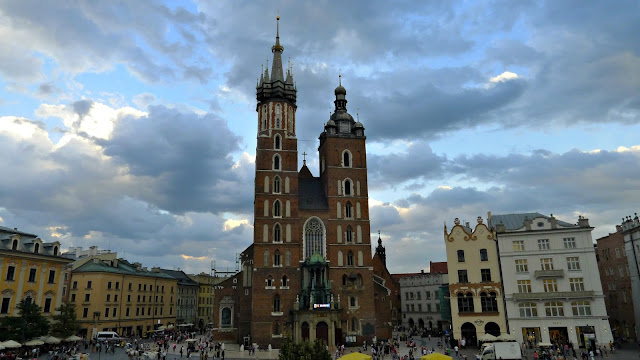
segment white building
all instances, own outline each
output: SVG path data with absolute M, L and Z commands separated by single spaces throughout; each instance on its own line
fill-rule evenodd
M 423 272 L 400 278 L 400 286 L 402 309 L 402 325 L 408 329 L 422 329 L 436 333 L 444 330 L 441 313 L 441 307 L 439 293 L 441 285 L 448 283 L 448 275 L 445 273 L 425 273 Z
M 640 325 L 640 219 L 636 213 L 634 219 L 630 216 L 624 218 L 621 225 L 621 229 L 624 239 L 625 250 L 627 255 L 632 294 L 633 304 L 635 319 L 635 323 Z M 640 330 L 636 324 L 636 336 L 640 340 Z
M 593 229 L 585 218 L 580 217 L 577 224 L 571 224 L 537 213 L 490 215 L 490 222 L 497 234 L 509 331 L 521 342 L 558 342 L 563 344 L 569 342 L 574 346 L 584 346 L 585 338 L 598 344 L 608 344 L 612 339 L 591 233 Z

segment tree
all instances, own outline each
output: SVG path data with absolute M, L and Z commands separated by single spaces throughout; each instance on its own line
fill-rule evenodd
M 43 336 L 48 334 L 50 326 L 49 322 L 42 314 L 42 308 L 30 301 L 29 302 L 24 299 L 17 306 L 20 315 L 16 317 L 4 317 L 1 322 L 3 331 L 0 331 L 4 340 L 14 340 L 22 342 L 38 337 Z
M 331 356 L 326 347 L 325 342 L 316 339 L 313 344 L 307 340 L 300 343 L 296 343 L 289 337 L 287 337 L 280 347 L 279 356 L 279 360 L 331 360 Z
M 74 335 L 78 332 L 79 328 L 79 324 L 77 320 L 75 304 L 62 304 L 59 308 L 55 309 L 60 313 L 52 317 L 54 321 L 51 327 L 51 335 L 61 338 L 65 338 Z

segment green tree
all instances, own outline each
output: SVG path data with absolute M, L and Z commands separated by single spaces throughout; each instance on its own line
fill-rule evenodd
M 22 300 L 17 306 L 19 316 L 15 317 L 4 317 L 1 322 L 2 331 L 0 331 L 4 340 L 14 340 L 22 342 L 38 337 L 43 336 L 48 334 L 50 326 L 49 321 L 43 316 L 41 307 L 33 303 Z
M 279 360 L 331 360 L 331 356 L 326 348 L 326 344 L 320 340 L 316 340 L 313 344 L 306 340 L 300 343 L 296 343 L 289 337 L 287 337 L 280 347 L 279 356 Z
M 53 322 L 51 328 L 51 335 L 61 338 L 65 338 L 74 335 L 78 332 L 79 328 L 79 324 L 77 320 L 75 304 L 62 304 L 59 308 L 55 309 L 60 313 L 53 316 Z

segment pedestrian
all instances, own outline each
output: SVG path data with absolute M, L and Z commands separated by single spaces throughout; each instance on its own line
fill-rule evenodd
M 458 357 L 459 347 L 456 345 L 454 348 L 454 349 L 456 356 L 457 357 Z
M 222 350 L 221 355 L 221 359 L 224 360 L 225 358 L 225 352 L 226 351 Z
M 182 358 L 183 354 L 183 346 L 181 346 L 180 351 L 180 358 Z

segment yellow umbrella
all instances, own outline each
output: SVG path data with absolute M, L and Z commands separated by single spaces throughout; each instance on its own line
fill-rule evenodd
M 450 356 L 445 355 L 441 353 L 434 352 L 434 353 L 426 355 L 424 355 L 419 359 L 422 360 L 452 360 L 454 359 Z
M 372 358 L 371 356 L 363 353 L 354 352 L 356 353 L 351 353 L 343 356 L 338 359 L 339 360 L 371 360 Z

